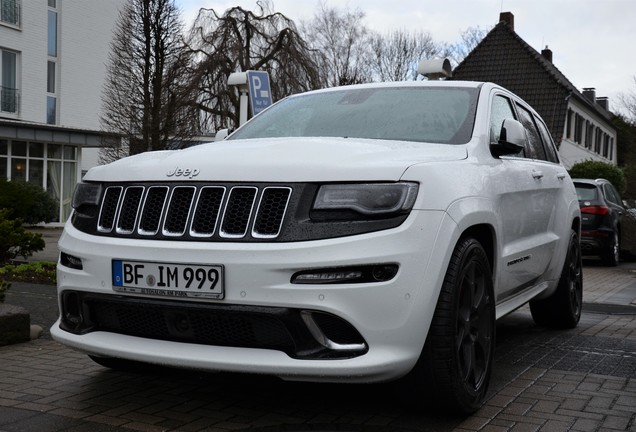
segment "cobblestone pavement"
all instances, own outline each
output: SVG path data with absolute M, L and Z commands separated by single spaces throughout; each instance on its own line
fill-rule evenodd
M 636 264 L 623 264 L 617 268 L 605 268 L 590 262 L 584 268 L 584 312 L 578 328 L 567 331 L 553 331 L 535 326 L 526 307 L 498 322 L 496 356 L 490 392 L 485 406 L 475 414 L 465 419 L 409 408 L 402 399 L 396 397 L 393 385 L 318 384 L 285 382 L 271 377 L 231 374 L 213 374 L 152 368 L 134 374 L 111 371 L 94 364 L 88 357 L 56 343 L 47 334 L 35 341 L 0 348 L 0 432 L 27 431 L 91 431 L 238 431 L 261 432 L 286 431 L 412 432 L 417 431 L 636 431 Z M 56 315 L 54 287 L 13 284 L 6 303 L 32 305 L 32 323 L 49 326 Z M 419 395 L 406 395 L 415 400 Z

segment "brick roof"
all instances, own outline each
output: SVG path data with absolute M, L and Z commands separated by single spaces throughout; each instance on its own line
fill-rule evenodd
M 565 125 L 569 98 L 574 97 L 593 110 L 611 127 L 614 128 L 609 120 L 609 113 L 583 96 L 559 69 L 550 61 L 519 37 L 507 22 L 501 21 L 490 31 L 478 45 L 453 71 L 453 79 L 461 80 L 490 81 L 509 89 L 530 104 L 542 117 L 551 132 L 556 143 L 560 143 Z

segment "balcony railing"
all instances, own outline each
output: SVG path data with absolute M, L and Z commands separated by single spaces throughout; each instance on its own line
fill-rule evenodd
M 0 21 L 14 25 L 19 26 L 20 24 L 20 12 L 21 0 L 0 0 Z
M 20 93 L 18 89 L 0 86 L 0 111 L 10 113 L 18 113 L 19 109 L 19 105 Z

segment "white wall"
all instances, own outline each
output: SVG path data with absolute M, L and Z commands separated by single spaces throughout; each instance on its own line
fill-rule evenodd
M 58 92 L 59 98 L 58 113 L 59 125 L 96 130 L 100 129 L 99 117 L 101 110 L 102 85 L 105 79 L 111 38 L 119 16 L 119 11 L 126 0 L 58 0 L 60 49 L 59 47 L 58 69 L 60 77 Z
M 101 95 L 112 34 L 119 16 L 119 10 L 128 0 L 57 0 L 58 24 L 58 49 L 56 83 L 58 125 L 83 129 L 100 130 L 99 117 L 101 109 Z M 0 23 L 0 48 L 19 52 L 18 88 L 20 92 L 20 111 L 17 115 L 2 113 L 5 117 L 46 124 L 47 64 L 48 5 L 46 0 L 21 0 L 21 25 L 17 28 Z
M 21 4 L 21 25 L 19 29 L 6 25 L 0 25 L 0 48 L 18 52 L 18 81 L 17 86 L 20 91 L 20 112 L 16 115 L 2 113 L 6 117 L 42 123 L 46 123 L 46 88 L 47 46 L 47 1 L 23 0 Z

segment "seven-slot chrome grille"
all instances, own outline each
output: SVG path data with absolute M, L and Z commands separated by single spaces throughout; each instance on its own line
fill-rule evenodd
M 105 235 L 174 239 L 189 238 L 203 239 L 217 237 L 228 239 L 242 239 L 248 237 L 259 239 L 273 239 L 279 236 L 292 193 L 292 188 L 285 186 L 221 185 L 113 185 L 106 187 L 102 200 L 97 223 L 97 231 Z

